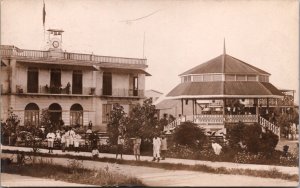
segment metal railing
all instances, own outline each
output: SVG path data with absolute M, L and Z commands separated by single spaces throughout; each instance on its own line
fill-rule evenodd
M 63 54 L 60 56 L 62 59 L 69 60 L 90 61 L 100 62 L 105 63 L 109 63 L 130 64 L 139 64 L 146 65 L 146 59 L 133 58 L 119 57 L 105 56 L 101 56 L 90 54 L 75 53 L 63 52 L 57 52 Z M 14 57 L 27 58 L 48 59 L 52 59 L 51 52 L 49 51 L 27 50 L 26 50 L 15 48 L 3 48 L 1 45 L 0 52 L 0 56 L 5 58 L 6 57 Z

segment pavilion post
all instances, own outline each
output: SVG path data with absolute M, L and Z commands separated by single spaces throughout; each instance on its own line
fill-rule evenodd
M 226 99 L 224 97 L 223 102 L 223 115 L 225 118 L 225 111 L 226 103 Z
M 267 98 L 267 105 L 268 117 L 270 116 L 269 103 L 269 98 Z
M 193 117 L 195 114 L 195 101 L 196 100 L 192 99 L 192 103 L 193 113 Z
M 194 103 L 195 101 L 195 114 L 197 115 L 198 114 L 197 109 L 197 100 L 195 99 Z
M 181 100 L 181 114 L 183 117 L 183 97 Z

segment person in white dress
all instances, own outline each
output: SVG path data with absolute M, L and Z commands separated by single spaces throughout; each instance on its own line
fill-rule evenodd
M 53 153 L 54 141 L 55 137 L 55 133 L 51 130 L 50 131 L 47 135 L 46 138 L 47 136 L 48 145 L 49 153 Z
M 74 139 L 74 148 L 75 152 L 78 152 L 79 154 L 79 148 L 81 137 L 79 134 L 75 134 Z

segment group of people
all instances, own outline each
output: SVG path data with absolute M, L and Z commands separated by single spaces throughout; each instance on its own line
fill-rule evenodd
M 293 140 L 297 139 L 297 127 L 295 123 L 291 123 L 286 126 L 284 128 L 285 137 L 288 139 L 292 139 Z
M 153 139 L 153 160 L 151 161 L 156 161 L 156 159 L 158 163 L 161 160 L 165 160 L 167 148 L 167 138 L 163 135 L 162 134 L 161 138 L 157 136 L 156 135 Z M 131 138 L 131 139 L 133 143 L 133 153 L 135 157 L 136 160 L 140 160 L 140 149 L 142 141 L 141 137 L 142 136 L 138 135 L 134 138 Z M 119 154 L 122 160 L 123 158 L 123 151 L 125 142 L 124 135 L 120 134 L 118 137 L 117 141 L 116 152 L 116 160 L 118 157 Z M 98 155 L 99 151 L 96 150 L 98 149 L 93 149 L 92 151 L 92 155 L 94 156 Z
M 154 136 L 153 141 L 153 160 L 151 161 L 156 161 L 156 159 L 158 163 L 160 161 L 160 157 L 162 157 L 162 160 L 165 160 L 167 148 L 167 138 L 163 135 L 162 134 L 161 138 L 158 136 Z
M 74 148 L 75 152 L 79 152 L 79 148 L 81 137 L 81 135 L 80 134 L 76 134 L 73 128 L 69 127 L 66 131 L 62 131 L 58 130 L 54 133 L 53 129 L 49 131 L 46 137 L 48 144 L 49 153 L 53 153 L 54 143 L 56 141 L 61 144 L 62 151 L 65 152 L 66 149 L 68 151 Z

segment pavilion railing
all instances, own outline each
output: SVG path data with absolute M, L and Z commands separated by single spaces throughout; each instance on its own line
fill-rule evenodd
M 280 128 L 263 118 L 263 117 L 255 115 L 205 115 L 193 115 L 189 116 L 186 116 L 185 120 L 183 121 L 191 121 L 197 124 L 215 125 L 224 124 L 224 121 L 228 123 L 248 122 L 255 123 L 253 122 L 257 122 L 263 127 L 261 128 L 267 129 L 271 131 L 280 137 Z M 175 120 L 164 127 L 164 131 L 170 132 L 168 131 L 173 130 L 178 126 L 179 126 L 182 121 L 182 119 L 180 118 L 175 119 Z
M 249 123 L 247 122 L 251 123 L 249 122 L 253 123 L 258 121 L 258 116 L 256 115 L 225 115 L 225 122 L 230 123 L 235 123 L 242 122 L 247 123 L 245 122 Z
M 210 123 L 215 124 L 223 124 L 224 122 L 224 116 L 222 115 L 195 115 L 191 116 L 187 116 L 187 120 L 189 120 L 189 118 L 192 122 L 197 123 L 212 124 Z

